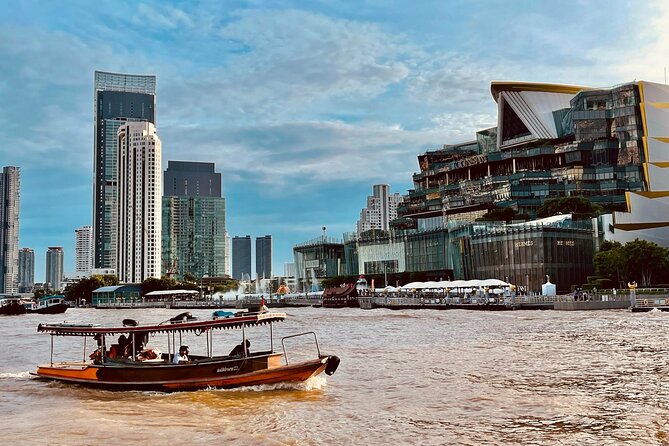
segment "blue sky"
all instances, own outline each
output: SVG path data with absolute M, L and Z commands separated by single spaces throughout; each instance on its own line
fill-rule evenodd
M 46 247 L 60 244 L 65 250 L 65 271 L 74 271 L 74 229 L 92 222 L 93 72 L 99 70 L 157 75 L 157 129 L 163 145 L 163 170 L 169 160 L 213 161 L 223 176 L 223 192 L 227 199 L 227 223 L 230 235 L 273 235 L 273 271 L 282 275 L 284 262 L 292 261 L 292 245 L 319 236 L 323 225 L 334 238 L 353 229 L 374 183 L 390 183 L 392 191 L 404 193 L 412 187 L 411 174 L 419 170 L 415 155 L 442 145 L 471 139 L 475 131 L 495 124 L 496 106 L 488 91 L 491 80 L 521 80 L 604 86 L 641 79 L 662 82 L 669 52 L 669 7 L 662 1 L 403 1 L 161 1 L 133 2 L 81 1 L 57 2 L 0 0 L 0 164 L 21 166 L 20 246 L 36 250 L 36 280 L 43 280 Z

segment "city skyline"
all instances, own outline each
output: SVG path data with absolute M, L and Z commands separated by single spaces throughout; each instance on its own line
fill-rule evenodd
M 496 111 L 488 92 L 491 80 L 508 79 L 605 87 L 634 79 L 664 82 L 665 54 L 669 53 L 669 36 L 661 27 L 669 17 L 669 8 L 661 2 L 591 4 L 567 1 L 558 8 L 548 4 L 489 2 L 485 8 L 470 9 L 468 2 L 428 2 L 417 8 L 410 2 L 398 2 L 391 10 L 368 3 L 298 6 L 290 2 L 276 2 L 270 10 L 253 3 L 236 2 L 223 8 L 215 3 L 173 4 L 150 2 L 105 7 L 104 2 L 95 14 L 87 12 L 87 4 L 50 5 L 27 1 L 4 10 L 0 35 L 4 77 L 0 95 L 13 110 L 0 114 L 1 164 L 21 167 L 21 199 L 19 247 L 35 249 L 36 282 L 44 281 L 44 254 L 49 246 L 64 246 L 66 271 L 75 271 L 75 228 L 92 224 L 93 146 L 90 106 L 94 71 L 156 74 L 158 129 L 166 159 L 214 162 L 223 176 L 223 190 L 228 202 L 228 230 L 231 235 L 273 235 L 273 271 L 292 260 L 292 246 L 319 235 L 322 225 L 335 237 L 354 229 L 372 184 L 389 183 L 392 191 L 404 194 L 412 187 L 411 174 L 418 171 L 416 155 L 439 146 L 469 140 L 474 132 L 494 124 Z

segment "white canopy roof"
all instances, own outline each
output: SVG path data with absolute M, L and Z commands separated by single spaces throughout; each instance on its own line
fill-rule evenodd
M 460 280 L 435 282 L 431 281 L 425 282 L 412 282 L 400 287 L 401 290 L 422 289 L 445 289 L 468 288 L 491 287 L 507 287 L 511 284 L 497 279 L 486 279 L 482 280 L 476 279 L 472 280 Z
M 196 290 L 160 290 L 156 291 L 152 291 L 144 295 L 147 296 L 159 296 L 163 295 L 184 294 L 198 294 L 200 293 Z

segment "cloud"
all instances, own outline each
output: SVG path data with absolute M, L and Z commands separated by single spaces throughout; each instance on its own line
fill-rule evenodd
M 236 46 L 245 50 L 226 56 L 218 66 L 166 86 L 167 92 L 168 110 L 178 111 L 179 116 L 170 114 L 169 119 L 179 120 L 181 116 L 193 116 L 200 120 L 215 117 L 230 122 L 246 122 L 253 120 L 277 122 L 305 112 L 315 102 L 341 98 L 354 98 L 358 101 L 370 100 L 384 93 L 390 85 L 400 82 L 409 74 L 409 68 L 399 60 L 402 44 L 401 39 L 384 33 L 371 24 L 329 18 L 325 16 L 305 11 L 243 11 L 216 32 L 221 45 Z
M 647 3 L 642 15 L 635 18 L 639 26 L 634 27 L 635 39 L 622 42 L 617 51 L 612 52 L 607 48 L 599 48 L 592 53 L 600 66 L 606 66 L 623 81 L 644 80 L 659 82 L 664 82 L 664 69 L 668 67 L 667 55 L 669 54 L 669 34 L 666 29 L 669 22 L 669 3 L 660 1 Z
M 194 24 L 192 18 L 185 12 L 180 9 L 163 4 L 159 8 L 155 8 L 144 3 L 138 5 L 138 11 L 139 17 L 135 21 L 136 24 L 145 26 L 171 29 L 182 28 L 191 28 Z
M 468 108 L 490 99 L 489 86 L 490 80 L 500 75 L 501 68 L 475 61 L 470 57 L 458 54 L 442 54 L 429 57 L 415 69 L 413 74 L 408 81 L 408 93 L 413 100 L 422 101 L 430 105 L 446 107 L 455 105 Z

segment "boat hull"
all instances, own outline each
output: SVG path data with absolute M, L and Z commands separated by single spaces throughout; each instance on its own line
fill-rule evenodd
M 230 388 L 287 382 L 302 382 L 325 371 L 331 357 L 327 356 L 308 361 L 286 365 L 280 363 L 280 355 L 272 354 L 266 356 L 229 360 L 214 360 L 182 364 L 123 364 L 57 363 L 39 366 L 34 375 L 40 378 L 114 390 L 153 390 L 169 392 L 216 388 Z
M 12 303 L 12 304 L 3 305 L 0 309 L 0 315 L 19 315 L 26 314 L 26 310 L 25 308 L 22 304 L 18 303 L 16 304 Z
M 28 309 L 27 312 L 33 314 L 33 313 L 38 314 L 57 314 L 64 313 L 68 309 L 68 305 L 64 303 L 60 303 L 58 304 L 52 305 L 40 308 L 32 309 Z

